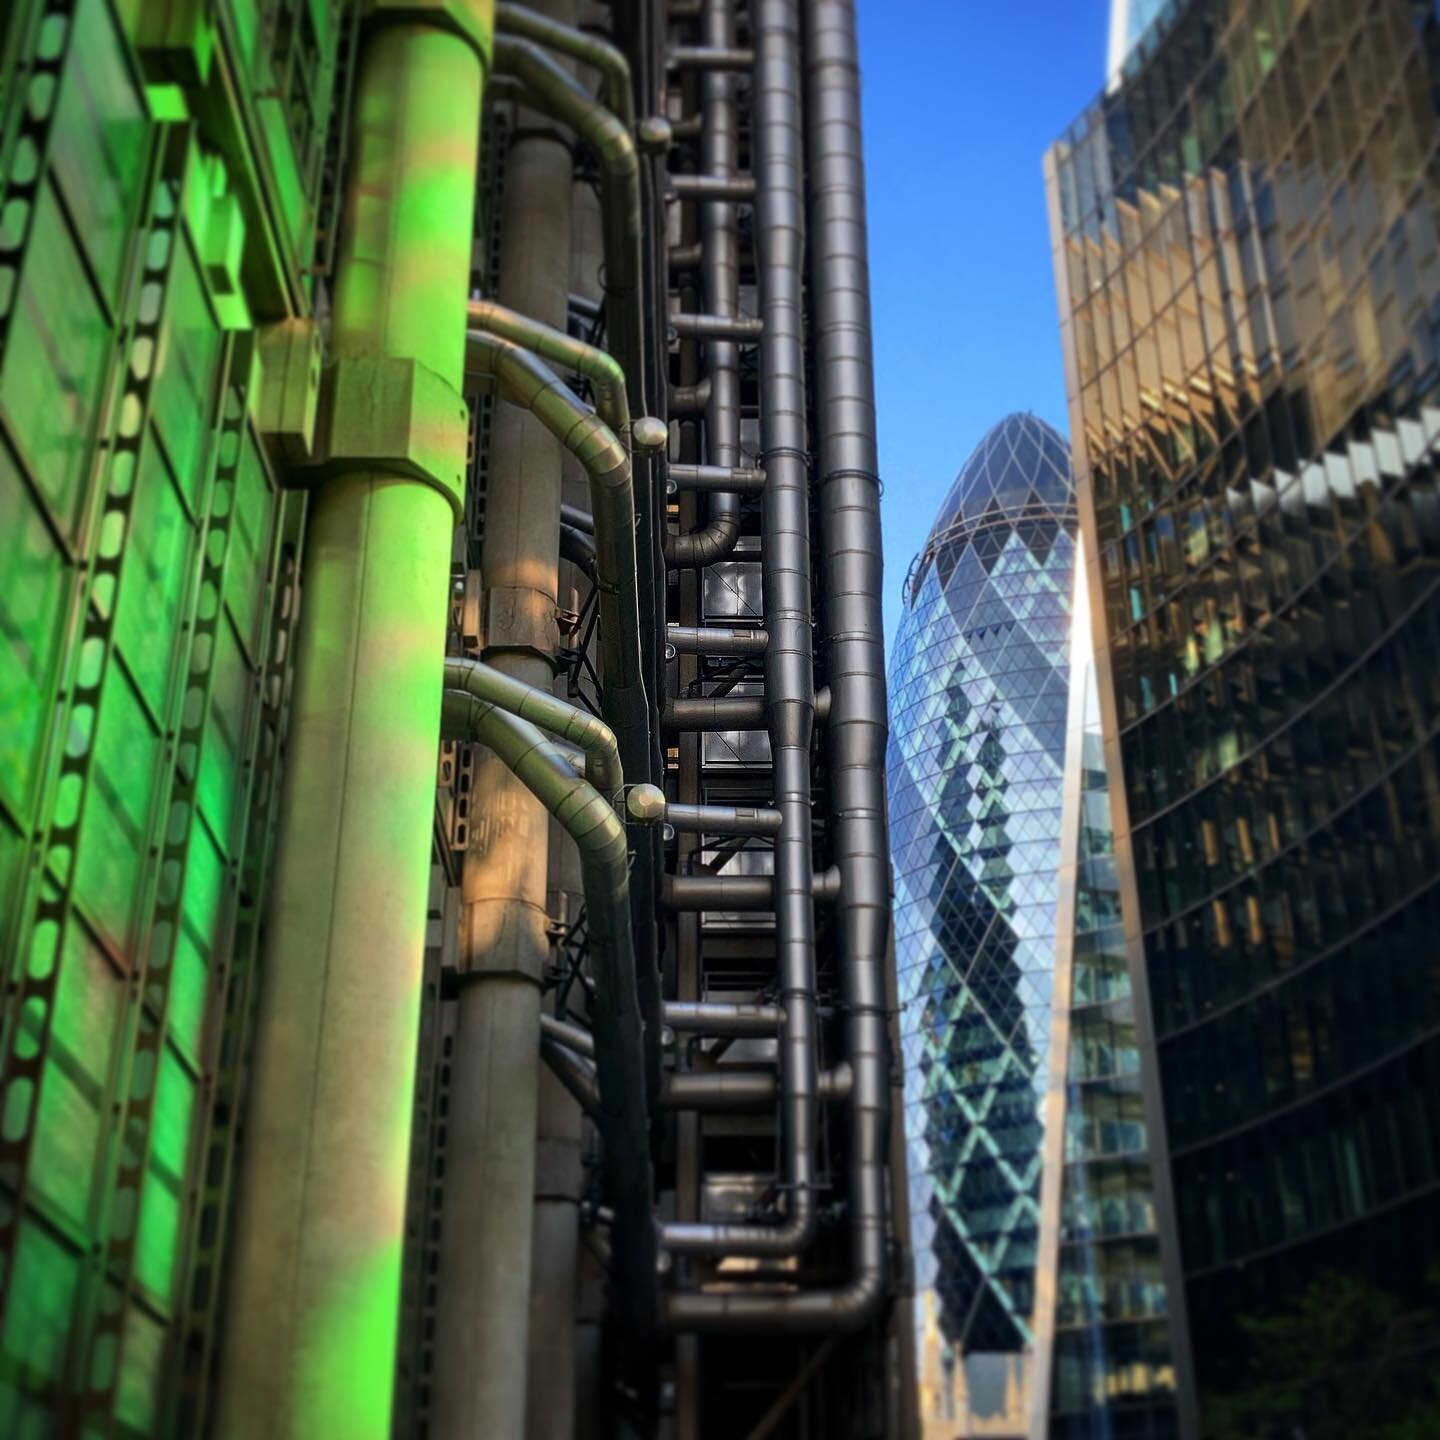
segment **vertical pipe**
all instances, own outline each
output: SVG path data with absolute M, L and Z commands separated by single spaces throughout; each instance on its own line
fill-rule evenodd
M 329 1435 L 379 1440 L 390 1435 L 411 1116 L 421 986 L 453 510 L 439 490 L 357 467 L 323 481 L 312 500 L 296 686 L 242 1174 L 217 1433 L 228 1440 Z M 484 65 L 479 51 L 457 35 L 413 22 L 376 27 L 366 41 L 357 92 L 352 174 L 335 298 L 332 350 L 338 357 L 379 355 L 417 360 L 460 392 Z M 477 0 L 471 18 L 488 33 L 488 6 Z
M 890 871 L 883 791 L 887 720 L 883 640 L 881 539 L 858 61 L 853 0 L 815 0 L 804 7 L 816 423 L 824 564 L 825 633 L 832 700 L 828 724 L 833 849 L 841 880 L 836 910 L 846 1007 L 846 1053 L 856 1076 L 851 1100 L 850 1163 L 852 1246 L 858 1273 L 869 1276 L 880 1292 L 885 1270 L 885 1144 L 888 1113 L 885 972 L 890 922 Z
M 540 1078 L 536 1055 L 543 973 L 550 953 L 547 904 L 549 812 L 494 753 L 483 752 L 475 768 L 470 835 L 462 880 L 460 975 L 441 1237 L 433 1393 L 434 1429 L 443 1436 L 524 1436 Z M 555 623 L 562 446 L 533 415 L 519 407 L 497 407 L 492 428 L 481 565 L 485 588 L 485 660 L 494 668 L 546 691 L 552 688 L 558 633 Z M 506 155 L 498 296 L 507 305 L 563 330 L 569 285 L 572 160 L 565 134 L 531 112 L 521 111 L 521 132 Z M 573 20 L 573 0 L 555 0 L 541 8 L 557 20 Z

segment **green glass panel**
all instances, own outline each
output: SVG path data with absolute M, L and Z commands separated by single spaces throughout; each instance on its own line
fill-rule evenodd
M 148 445 L 138 479 L 115 623 L 116 643 L 154 716 L 163 724 L 167 715 L 172 661 L 186 592 L 194 530 L 157 447 Z
M 55 684 L 71 573 L 7 447 L 0 443 L 0 797 L 24 825 L 32 821 L 46 732 L 53 714 Z
M 7 1309 L 0 1369 L 0 1435 L 39 1433 L 28 1429 L 35 1409 L 25 1402 L 24 1395 L 42 1396 L 62 1378 L 81 1261 L 72 1250 L 28 1219 L 20 1224 L 14 1262 L 13 1295 Z
M 142 1200 L 135 1266 L 136 1276 L 163 1304 L 171 1301 L 179 1257 L 185 1165 L 197 1085 L 168 1046 L 162 1056 L 152 1119 L 151 1157 Z
M 81 823 L 75 867 L 75 892 L 100 935 L 127 959 L 138 908 L 148 829 L 162 747 L 133 687 L 118 666 L 110 668 L 100 706 L 91 780 Z
M 200 809 L 225 854 L 232 855 L 238 839 L 234 831 L 239 818 L 236 794 L 252 677 L 232 628 L 223 622 L 216 632 L 210 720 L 200 770 L 198 789 Z
M 88 456 L 111 345 L 111 331 L 62 218 L 55 192 L 48 182 L 41 188 L 0 377 L 0 406 L 30 476 L 73 539 L 82 507 Z
M 214 423 L 214 392 L 222 339 L 204 295 L 200 278 L 188 244 L 178 244 L 169 289 L 167 317 L 158 352 L 156 379 L 152 395 L 153 417 L 181 491 L 193 514 L 196 510 Z
M 106 298 L 115 306 L 123 278 L 125 257 L 144 173 L 150 126 L 103 0 L 82 0 L 76 12 L 67 68 L 62 82 L 51 152 L 52 169 Z
M 223 859 L 203 824 L 192 824 L 180 928 L 172 974 L 169 1019 L 170 1036 L 188 1056 L 199 1061 L 209 971 L 220 935 L 227 876 Z
M 24 839 L 0 812 L 0 918 L 0 936 L 19 901 L 26 849 Z
M 275 504 L 274 492 L 253 437 L 246 429 L 236 479 L 229 562 L 226 580 L 226 602 L 247 653 L 255 660 L 263 613 L 262 601 L 269 581 L 270 542 Z
M 117 1389 L 116 1414 L 122 1436 L 151 1436 L 155 1434 L 159 1392 L 163 1377 L 166 1330 L 138 1308 L 132 1306 L 127 1315 L 122 1366 Z
M 308 240 L 308 224 L 302 180 L 297 165 L 292 141 L 281 99 L 268 97 L 259 99 L 258 108 L 272 167 L 282 217 L 292 253 L 298 260 L 301 248 Z
M 77 923 L 68 928 L 58 976 L 52 1034 L 35 1118 L 32 1184 L 83 1230 L 89 1230 L 96 1175 L 104 1153 L 112 1066 L 123 1013 L 124 988 L 112 965 Z

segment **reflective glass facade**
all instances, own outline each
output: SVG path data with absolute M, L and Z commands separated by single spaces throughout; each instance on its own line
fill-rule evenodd
M 961 471 L 907 582 L 907 604 L 891 663 L 891 736 L 888 771 L 896 881 L 896 945 L 902 1012 L 922 1396 L 927 1436 L 1023 1434 L 1029 1400 L 1045 1093 L 1047 1084 L 1075 540 L 1068 446 L 1033 416 L 1015 415 L 993 428 Z
M 1142 1048 L 1154 1037 L 1157 1084 L 1144 1091 L 1146 1124 L 1169 1154 L 1155 1193 L 1167 1260 L 1183 1401 L 1207 1437 L 1420 1435 L 1440 1407 L 1440 958 L 1440 587 L 1440 242 L 1439 20 L 1431 0 L 1189 0 L 1152 31 L 1116 86 L 1059 143 L 1048 161 L 1083 528 L 1089 552 L 1118 866 Z

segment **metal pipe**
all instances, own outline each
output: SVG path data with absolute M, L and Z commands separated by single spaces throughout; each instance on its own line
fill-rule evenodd
M 540 1019 L 541 1035 L 567 1047 L 576 1053 L 591 1058 L 595 1056 L 595 1043 L 593 1034 L 581 1026 L 542 1012 Z
M 728 319 L 737 315 L 739 299 L 739 270 L 737 216 L 729 195 L 699 196 L 704 300 L 711 316 Z M 739 353 L 734 341 L 717 335 L 706 339 L 706 367 L 710 388 L 705 413 L 706 460 L 712 464 L 734 468 L 740 461 Z M 740 152 L 733 73 L 707 70 L 701 76 L 701 163 L 708 179 L 728 180 L 735 172 Z M 706 525 L 687 534 L 664 537 L 664 560 L 671 567 L 711 565 L 733 553 L 740 531 L 740 498 L 735 492 L 713 492 Z M 704 0 L 701 29 L 706 47 L 732 48 L 735 38 L 734 0 Z
M 763 1295 L 734 1291 L 671 1295 L 666 1306 L 667 1321 L 675 1330 L 808 1332 L 858 1329 L 876 1313 L 886 1291 L 885 1177 L 888 1100 L 884 970 L 889 921 L 889 871 L 883 792 L 886 716 L 880 595 L 881 559 L 857 57 L 853 0 L 812 0 L 805 6 L 809 197 L 816 384 L 829 669 L 834 689 L 830 727 L 832 839 L 841 878 L 837 909 L 841 973 L 847 1013 L 845 1050 L 855 1078 L 850 1101 L 849 1175 L 850 1279 L 841 1288 Z M 799 15 L 796 0 L 756 0 L 753 26 L 758 57 L 755 90 L 762 103 L 799 92 Z M 757 145 L 769 146 L 775 126 L 757 123 Z
M 782 815 L 779 810 L 759 807 L 706 804 L 685 804 L 668 801 L 659 786 L 641 785 L 630 789 L 627 804 L 631 816 L 642 822 L 664 821 L 680 832 L 751 836 L 773 836 L 781 830 Z
M 483 704 L 470 712 L 473 739 L 488 746 L 528 786 L 575 841 L 580 852 L 587 907 L 591 962 L 595 976 L 594 1021 L 595 1070 L 599 1088 L 599 1124 L 605 1147 L 605 1192 L 617 1218 L 614 1230 L 613 1300 L 619 1317 L 637 1340 L 655 1329 L 655 1237 L 651 1214 L 652 1175 L 649 1148 L 643 1039 L 629 901 L 629 862 L 625 831 L 606 794 L 572 772 L 564 757 L 532 723 L 496 706 Z
M 569 126 L 592 151 L 600 168 L 604 227 L 606 322 L 612 350 L 618 355 L 623 375 L 638 398 L 644 372 L 644 355 L 640 281 L 642 226 L 642 207 L 639 162 L 631 130 L 624 120 L 596 99 L 541 47 L 527 40 L 497 34 L 494 45 L 495 67 L 518 78 L 525 88 L 525 103 Z
M 741 493 L 758 493 L 764 488 L 766 477 L 763 469 L 756 467 L 729 467 L 714 465 L 693 465 L 672 463 L 668 466 L 667 475 L 672 489 L 695 491 L 731 490 Z M 672 389 L 672 409 L 674 396 Z
M 767 728 L 765 696 L 716 696 L 680 697 L 666 699 L 662 711 L 662 727 L 671 732 L 691 730 L 706 731 L 729 731 L 756 730 Z M 827 724 L 831 712 L 832 688 L 826 685 L 815 692 L 813 719 L 820 724 Z
M 731 1069 L 667 1073 L 662 1082 L 662 1103 L 666 1109 L 695 1109 L 711 1112 L 755 1111 L 771 1108 L 784 1091 L 775 1071 Z M 844 1061 L 832 1069 L 818 1072 L 814 1090 L 818 1098 L 832 1104 L 848 1099 L 853 1089 L 853 1074 L 850 1066 Z M 765 1248 L 766 1237 L 783 1233 L 785 1225 L 755 1228 L 760 1232 L 748 1239 L 736 1233 L 728 1237 L 725 1247 L 738 1254 L 777 1254 L 785 1252 Z M 708 1227 L 689 1225 L 678 1228 L 697 1232 Z M 668 1248 L 672 1226 L 664 1228 Z M 728 1230 L 741 1231 L 752 1227 L 732 1226 Z M 689 1245 L 687 1249 L 712 1247 Z
M 702 413 L 708 405 L 712 387 L 710 379 L 705 377 L 693 385 L 676 385 L 669 388 L 667 396 L 669 415 L 674 418 Z
M 606 105 L 632 133 L 635 127 L 633 92 L 629 63 L 621 50 L 603 38 L 545 16 L 526 6 L 499 0 L 495 7 L 496 32 L 528 40 L 591 67 L 601 74 Z
M 594 535 L 595 525 L 593 514 L 579 506 L 562 502 L 560 509 L 561 522 L 588 535 Z M 518 340 L 515 335 L 504 336 L 522 344 L 523 340 Z M 478 328 L 491 329 L 489 325 L 481 323 Z M 496 330 L 491 333 L 502 333 Z M 527 348 L 535 349 L 534 345 Z
M 695 46 L 678 46 L 671 49 L 667 57 L 667 68 L 671 70 L 689 69 L 704 72 L 726 71 L 738 73 L 748 72 L 754 64 L 754 51 L 748 48 L 733 46 L 724 47 L 708 45 Z
M 565 1046 L 542 1033 L 540 1048 L 542 1058 L 550 1070 L 591 1119 L 598 1124 L 600 1116 L 599 1091 L 595 1076 L 594 1066 Z
M 230 1440 L 345 1434 L 355 1440 L 390 1436 L 434 806 L 434 772 L 455 501 L 435 485 L 380 472 L 359 458 L 311 492 L 293 703 L 237 1207 L 216 1434 Z M 369 29 L 359 61 L 343 234 L 333 297 L 331 353 L 341 364 L 414 362 L 444 401 L 415 417 L 438 438 L 462 409 L 463 303 L 469 276 L 477 155 L 487 60 L 483 48 L 415 13 L 410 24 Z M 479 0 L 464 7 L 482 36 L 488 29 L 488 5 Z M 445 473 L 464 473 L 464 442 L 445 456 Z
M 596 563 L 595 545 L 592 536 L 575 527 L 562 523 L 559 528 L 559 552 L 561 557 L 577 567 L 593 582 L 595 577 Z
M 763 334 L 763 321 L 759 318 L 738 315 L 732 316 L 690 312 L 672 312 L 669 317 L 669 327 L 677 337 L 702 339 L 708 341 L 757 342 Z
M 703 247 L 698 243 L 670 246 L 667 253 L 668 265 L 672 272 L 697 269 L 701 265 L 703 257 Z M 672 129 L 672 133 L 678 138 L 685 138 L 689 133 L 688 128 L 683 131 L 679 128 L 687 122 L 678 122 Z M 697 136 L 701 132 L 697 116 L 694 125 L 694 132 Z
M 780 1006 L 750 1002 L 734 1002 L 712 1001 L 684 1002 L 674 1001 L 665 1003 L 663 1014 L 665 1024 L 675 1031 L 715 1036 L 731 1036 L 739 1038 L 772 1036 L 777 1032 L 784 1017 Z
M 767 911 L 775 908 L 775 881 L 772 875 L 693 874 L 664 876 L 660 898 L 665 908 L 674 912 L 697 911 Z M 812 892 L 816 902 L 830 904 L 837 898 L 840 887 L 840 871 L 833 866 L 815 874 L 812 883 Z
M 648 775 L 650 714 L 642 677 L 637 600 L 634 501 L 630 453 L 613 428 L 587 407 L 536 355 L 519 343 L 486 330 L 469 333 L 468 362 L 473 372 L 494 375 L 505 397 L 534 414 L 578 459 L 589 475 L 596 539 L 596 584 L 599 600 L 603 709 L 616 734 L 627 771 L 636 776 Z M 606 408 L 619 424 L 625 400 L 623 387 L 614 385 L 615 364 L 604 352 L 509 311 L 502 321 L 510 331 L 579 367 L 582 362 L 594 373 L 598 403 L 603 390 Z M 499 307 L 479 301 L 470 306 L 472 322 L 497 324 Z
M 752 176 L 703 173 L 697 174 L 681 174 L 667 176 L 670 195 L 677 200 L 692 200 L 735 203 L 752 201 L 756 194 L 756 182 Z
M 614 804 L 618 803 L 625 782 L 615 734 L 602 720 L 550 693 L 470 657 L 451 656 L 444 660 L 443 737 L 473 742 L 486 704 L 495 705 L 578 746 L 586 755 L 586 780 Z
M 666 642 L 678 652 L 733 656 L 757 656 L 765 654 L 769 634 L 761 627 L 717 627 L 702 626 L 690 627 L 671 624 L 666 628 Z

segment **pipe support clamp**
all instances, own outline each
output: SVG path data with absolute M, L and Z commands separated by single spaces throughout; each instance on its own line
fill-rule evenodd
M 457 525 L 463 520 L 469 415 L 464 399 L 442 376 L 414 359 L 364 355 L 338 357 L 323 372 L 316 456 L 311 463 L 290 468 L 287 478 L 298 487 L 311 486 L 334 476 L 377 471 L 420 481 L 436 489 L 450 501 Z

